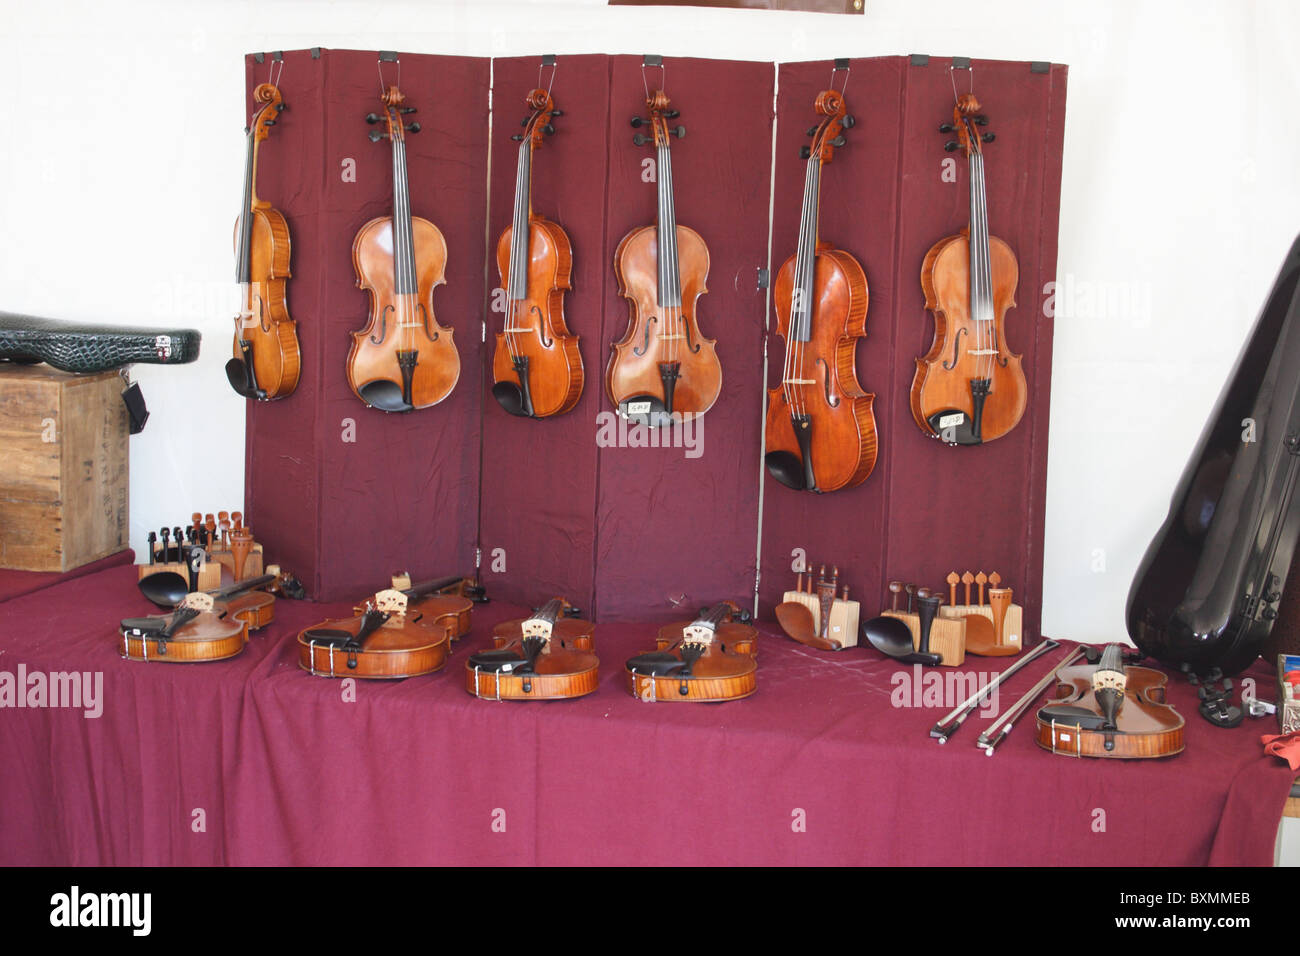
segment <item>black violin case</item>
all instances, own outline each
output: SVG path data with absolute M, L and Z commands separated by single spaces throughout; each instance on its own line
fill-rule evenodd
M 0 312 L 0 359 L 26 364 L 43 362 L 67 372 L 84 373 L 108 371 L 132 364 L 184 364 L 194 362 L 199 354 L 201 334 L 194 329 L 165 329 L 78 323 L 4 312 Z

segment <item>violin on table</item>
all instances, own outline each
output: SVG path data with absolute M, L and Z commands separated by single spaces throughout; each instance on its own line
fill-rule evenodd
M 656 149 L 658 210 L 656 224 L 634 229 L 623 238 L 615 251 L 615 267 L 620 294 L 629 301 L 629 326 L 622 340 L 613 344 L 605 380 L 607 394 L 621 416 L 634 423 L 659 427 L 706 413 L 720 394 L 722 374 L 713 339 L 702 338 L 696 315 L 697 298 L 705 291 L 710 259 L 707 245 L 697 232 L 676 222 L 670 144 L 672 136 L 683 137 L 686 131 L 682 124 L 670 130 L 668 121 L 678 116 L 663 90 L 656 90 L 646 98 L 649 119 L 632 118 L 633 127 L 649 126 L 653 135 L 634 134 L 635 145 L 652 143 Z
M 661 627 L 657 636 L 657 651 L 634 656 L 625 663 L 626 687 L 631 694 L 646 702 L 692 701 L 697 702 L 718 702 L 748 697 L 756 691 L 756 630 L 749 622 L 750 616 L 733 602 L 723 601 L 708 608 L 692 621 L 681 621 Z
M 871 474 L 877 458 L 877 435 L 873 409 L 874 395 L 863 391 L 856 374 L 856 342 L 865 336 L 869 288 L 862 267 L 852 255 L 818 239 L 821 171 L 844 141 L 843 131 L 855 125 L 842 95 L 833 89 L 819 93 L 814 108 L 823 119 L 812 131 L 812 144 L 800 153 L 807 161 L 797 252 L 784 263 L 776 277 L 773 294 L 777 313 L 777 334 L 787 340 L 781 385 L 770 390 L 765 425 L 765 466 L 774 479 L 791 489 L 824 493 L 859 485 Z
M 599 682 L 599 661 L 593 650 L 593 624 L 577 617 L 577 610 L 562 597 L 554 597 L 528 618 L 503 622 L 495 627 L 493 633 L 494 649 L 470 655 L 466 663 L 466 690 L 477 697 L 492 700 L 554 700 L 580 697 L 595 691 Z
M 1004 333 L 1006 312 L 1013 306 L 1018 277 L 1018 261 L 1006 242 L 989 234 L 983 144 L 994 140 L 994 134 L 980 131 L 987 122 L 973 93 L 961 96 L 954 107 L 952 124 L 940 127 L 943 132 L 955 131 L 958 139 L 947 144 L 949 151 L 959 148 L 967 155 L 970 177 L 970 227 L 933 245 L 924 259 L 920 278 L 927 308 L 934 314 L 935 330 L 931 349 L 918 360 L 909 399 L 913 418 L 924 433 L 953 445 L 977 445 L 1004 436 L 1021 420 L 1027 404 L 1027 385 L 1020 356 L 1008 350 Z
M 295 322 L 287 312 L 286 281 L 290 276 L 291 240 L 285 216 L 256 194 L 256 168 L 260 146 L 285 107 L 279 89 L 271 83 L 262 83 L 254 90 L 254 100 L 261 104 L 246 132 L 247 144 L 243 205 L 235 233 L 237 276 L 241 299 L 241 311 L 235 317 L 234 357 L 226 364 L 226 374 L 233 389 L 244 397 L 268 401 L 283 398 L 296 390 L 301 370 L 301 357 Z
M 203 592 L 213 597 L 213 611 L 244 621 L 250 631 L 258 630 L 273 621 L 276 598 L 282 596 L 298 599 L 305 597 L 305 592 L 298 580 L 273 564 L 267 568 L 268 573 L 254 578 L 249 578 L 224 587 Z M 189 591 L 190 582 L 176 572 L 164 571 L 148 575 L 137 583 L 143 595 L 160 607 L 176 608 L 183 602 Z
M 505 327 L 496 337 L 492 394 L 507 412 L 522 417 L 542 418 L 570 411 L 579 401 L 585 381 L 578 336 L 569 333 L 564 316 L 564 293 L 571 288 L 572 250 L 568 236 L 559 225 L 531 212 L 531 178 L 533 151 L 554 131 L 553 118 L 563 115 L 545 89 L 534 89 L 526 100 L 533 114 L 525 120 L 525 131 L 511 138 L 520 142 L 512 225 L 504 231 L 498 242 L 497 261 L 508 304 Z
M 1077 757 L 1154 758 L 1174 755 L 1184 750 L 1184 719 L 1165 701 L 1166 675 L 1151 668 L 1124 664 L 1121 644 L 1108 645 L 1097 664 L 1066 667 L 1057 674 L 1056 700 L 1038 709 L 1036 744 L 1053 753 Z
M 216 609 L 212 595 L 195 592 L 186 595 L 172 614 L 125 619 L 120 622 L 122 658 L 136 661 L 190 663 L 223 660 L 240 654 L 248 642 L 248 627 L 244 620 L 224 609 Z
M 444 282 L 447 251 L 443 234 L 431 221 L 412 215 L 406 153 L 406 134 L 419 132 L 419 123 L 406 124 L 405 116 L 415 111 L 395 84 L 383 92 L 384 115 L 368 114 L 367 123 L 386 125 L 386 133 L 372 128 L 370 140 L 389 139 L 392 147 L 394 194 L 392 215 L 371 219 L 357 232 L 352 251 L 358 286 L 371 294 L 369 321 L 363 329 L 351 333 L 353 342 L 347 362 L 348 383 L 364 404 L 388 412 L 407 412 L 432 406 L 446 398 L 457 384 L 461 364 L 451 328 L 438 324 L 432 305 L 432 290 Z
M 466 584 L 463 578 L 453 577 L 431 581 L 402 590 L 391 588 L 380 591 L 364 603 L 353 617 L 329 620 L 299 632 L 299 666 L 315 676 L 338 678 L 397 679 L 433 673 L 444 666 L 452 639 L 468 632 L 471 602 L 465 595 Z

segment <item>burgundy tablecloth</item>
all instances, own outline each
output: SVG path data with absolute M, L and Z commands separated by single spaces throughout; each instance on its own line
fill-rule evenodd
M 104 569 L 134 562 L 134 551 L 127 549 L 67 572 L 38 572 L 7 569 L 0 569 L 0 601 L 23 595 L 65 581 L 95 573 Z
M 1188 719 L 1186 753 L 1172 759 L 1130 762 L 1068 759 L 1039 751 L 1022 725 L 992 759 L 972 746 L 982 723 L 972 720 L 943 748 L 926 737 L 940 708 L 893 706 L 891 676 L 900 669 L 870 651 L 816 652 L 763 629 L 758 694 L 746 701 L 715 705 L 644 704 L 623 692 L 622 660 L 653 645 L 653 624 L 601 624 L 596 644 L 604 662 L 600 691 L 580 701 L 494 704 L 471 698 L 462 687 L 467 650 L 487 645 L 491 624 L 519 610 L 495 603 L 476 609 L 473 628 L 442 673 L 400 682 L 359 682 L 351 702 L 341 682 L 311 677 L 296 668 L 296 631 L 346 607 L 280 601 L 276 620 L 235 660 L 201 665 L 140 664 L 118 658 L 114 623 L 151 609 L 136 591 L 134 568 L 118 567 L 0 603 L 0 674 L 81 670 L 103 674 L 102 716 L 88 719 L 79 709 L 0 709 L 0 864 L 494 864 L 1268 864 L 1292 773 L 1260 750 L 1261 721 L 1223 732 L 1198 719 L 1191 689 L 1174 680 L 1170 697 Z M 1023 675 L 1009 682 L 1004 707 L 1032 683 Z M 966 669 L 1000 669 L 1006 662 L 973 660 Z M 1265 700 L 1271 696 L 1263 666 L 1255 674 Z

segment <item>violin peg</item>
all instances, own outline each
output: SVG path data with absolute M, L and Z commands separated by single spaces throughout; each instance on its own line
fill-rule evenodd
M 680 111 L 673 109 L 666 111 L 662 114 L 666 119 L 675 119 L 680 115 Z
M 636 133 L 633 138 L 634 145 L 641 146 L 650 141 L 651 138 L 639 133 Z
M 950 141 L 944 144 L 945 151 L 949 152 L 953 152 L 959 148 L 959 144 L 955 141 Z
M 808 159 L 811 152 L 809 146 L 801 146 L 799 154 L 801 159 Z
M 634 128 L 639 128 L 645 124 L 645 120 L 638 116 L 631 117 L 630 125 Z
M 998 588 L 1002 580 L 1000 574 L 996 572 L 991 572 L 988 577 L 988 582 L 991 588 Z
M 830 140 L 830 144 L 835 147 L 842 147 L 846 145 L 846 140 L 842 135 L 834 138 Z
M 986 132 L 981 135 L 981 141 L 985 143 L 990 143 L 994 141 L 996 137 L 994 133 Z
M 954 131 L 954 126 L 950 123 L 944 123 L 939 126 L 939 131 L 942 133 L 950 133 Z
M 983 114 L 979 114 L 974 117 L 974 121 L 976 125 L 981 126 L 986 126 L 988 122 L 987 116 Z
M 408 131 L 412 133 L 417 133 L 421 131 L 421 124 L 417 122 L 403 127 Z
M 686 134 L 686 127 L 683 125 L 679 125 L 670 131 L 671 133 L 679 138 L 683 138 Z
M 276 112 L 282 112 L 287 108 L 287 104 L 283 102 L 276 104 Z
M 559 109 L 555 109 L 551 111 L 551 117 L 560 117 L 564 115 L 564 111 Z
M 398 111 L 403 114 L 413 114 L 417 112 L 417 108 L 413 107 L 403 107 Z
M 548 135 L 553 135 L 555 132 L 555 127 L 549 123 L 542 127 L 542 132 Z
M 810 137 L 814 135 L 817 131 L 818 127 L 815 125 L 808 128 L 806 135 Z
M 369 134 L 369 138 L 371 142 L 377 142 L 383 138 L 387 138 L 388 134 L 373 129 Z
M 897 611 L 898 594 L 902 591 L 902 583 L 898 581 L 890 581 L 888 587 L 891 597 L 891 610 Z
M 917 598 L 921 600 L 927 599 L 931 596 L 931 592 L 929 588 L 922 586 L 924 587 L 917 588 L 915 592 Z
M 366 115 L 365 122 L 372 125 L 381 121 L 381 118 L 377 114 L 372 112 Z
M 845 128 L 853 128 L 856 124 L 856 120 L 854 116 L 850 115 L 845 115 L 842 120 L 842 126 Z

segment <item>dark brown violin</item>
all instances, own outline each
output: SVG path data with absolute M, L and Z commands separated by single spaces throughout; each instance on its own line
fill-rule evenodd
M 748 697 L 756 691 L 756 629 L 749 624 L 749 615 L 732 602 L 723 601 L 705 610 L 694 621 L 679 621 L 660 628 L 657 637 L 657 650 L 630 658 L 626 664 L 626 687 L 631 694 L 647 702 L 692 701 L 699 702 L 717 702 Z
M 993 141 L 993 134 L 979 131 L 987 122 L 973 93 L 961 96 L 954 107 L 952 127 L 944 126 L 943 131 L 955 130 L 958 138 L 947 146 L 965 151 L 970 171 L 970 225 L 962 233 L 942 239 L 929 249 L 920 271 L 926 306 L 935 316 L 934 342 L 925 356 L 919 358 L 909 399 L 914 419 L 923 432 L 951 444 L 976 445 L 1002 437 L 1019 423 L 1027 405 L 1027 384 L 1019 355 L 1009 351 L 1004 334 L 1006 312 L 1013 306 L 1018 277 L 1018 261 L 1007 243 L 989 233 L 982 143 Z
M 451 640 L 468 631 L 471 602 L 464 595 L 464 579 L 452 577 L 431 581 L 401 590 L 391 588 L 378 592 L 351 618 L 328 620 L 298 634 L 300 667 L 315 676 L 340 678 L 397 679 L 432 673 L 444 667 Z M 440 597 L 451 597 L 450 603 L 436 600 Z
M 241 618 L 214 608 L 213 596 L 200 592 L 188 593 L 172 614 L 125 619 L 120 622 L 122 658 L 136 661 L 190 663 L 222 660 L 241 654 L 248 641 L 248 627 Z
M 352 251 L 359 287 L 370 292 L 371 306 L 367 327 L 352 334 L 353 342 L 347 362 L 348 381 L 353 391 L 367 405 L 388 412 L 404 412 L 429 407 L 445 399 L 459 381 L 460 361 L 451 329 L 438 323 L 432 308 L 432 290 L 443 283 L 448 250 L 443 235 L 431 221 L 412 215 L 407 170 L 405 133 L 419 131 L 419 123 L 406 124 L 405 115 L 414 112 L 396 86 L 389 86 L 382 97 L 385 115 L 368 114 L 367 122 L 385 124 L 388 132 L 370 131 L 372 142 L 387 137 L 392 145 L 394 180 L 393 214 L 368 221 L 357 234 Z
M 529 618 L 508 621 L 496 626 L 493 633 L 494 649 L 470 655 L 466 663 L 466 690 L 479 698 L 494 700 L 554 700 L 583 696 L 597 690 L 599 661 L 593 650 L 593 624 L 576 617 L 576 610 L 562 597 L 552 599 Z
M 1165 700 L 1166 675 L 1148 667 L 1124 666 L 1121 645 L 1113 644 L 1106 648 L 1097 664 L 1063 668 L 1057 676 L 1056 700 L 1040 708 L 1037 715 L 1037 745 L 1054 753 L 1076 756 L 1123 758 L 1150 758 L 1174 755 L 1184 750 L 1184 720 Z
M 814 109 L 824 118 L 814 132 L 812 145 L 803 151 L 807 162 L 798 248 L 777 274 L 773 292 L 777 313 L 777 333 L 787 341 L 780 387 L 770 390 L 765 427 L 765 467 L 778 482 L 797 490 L 828 492 L 858 485 L 870 475 L 877 457 L 877 438 L 873 407 L 874 395 L 863 391 L 856 376 L 856 343 L 865 333 L 869 286 L 861 266 L 853 256 L 818 239 L 817 228 L 822 166 L 832 160 L 835 148 L 844 143 L 843 131 L 855 125 L 841 93 L 828 89 L 817 96 Z
M 606 373 L 606 391 L 620 414 L 631 422 L 659 426 L 704 414 L 713 405 L 721 389 L 722 374 L 713 339 L 702 338 L 696 318 L 696 302 L 705 289 L 710 260 L 707 246 L 697 232 L 676 222 L 669 138 L 685 136 L 685 126 L 669 130 L 668 121 L 679 115 L 661 89 L 648 96 L 649 120 L 633 119 L 633 126 L 650 125 L 653 135 L 634 134 L 635 144 L 653 143 L 656 153 L 658 208 L 656 224 L 635 229 L 621 240 L 614 257 L 620 292 L 629 302 L 630 320 L 625 337 L 614 345 Z
M 295 321 L 288 314 L 285 283 L 290 276 L 291 243 L 288 226 L 282 214 L 256 194 L 256 168 L 260 145 L 285 107 L 278 87 L 264 82 L 254 90 L 254 99 L 261 105 L 246 131 L 247 145 L 243 205 L 235 233 L 237 276 L 241 299 L 241 311 L 235 317 L 234 357 L 226 364 L 227 377 L 235 391 L 247 398 L 274 400 L 291 394 L 299 382 L 301 359 Z
M 579 401 L 585 380 L 578 336 L 570 334 L 564 318 L 564 292 L 571 287 L 572 253 L 569 237 L 559 225 L 531 212 L 531 173 L 533 152 L 554 129 L 552 118 L 562 115 L 545 89 L 535 89 L 528 95 L 528 106 L 533 112 L 523 133 L 512 137 L 520 142 L 512 225 L 504 231 L 497 246 L 497 260 L 508 305 L 504 330 L 496 335 L 492 393 L 505 410 L 517 416 L 541 418 L 570 411 Z

